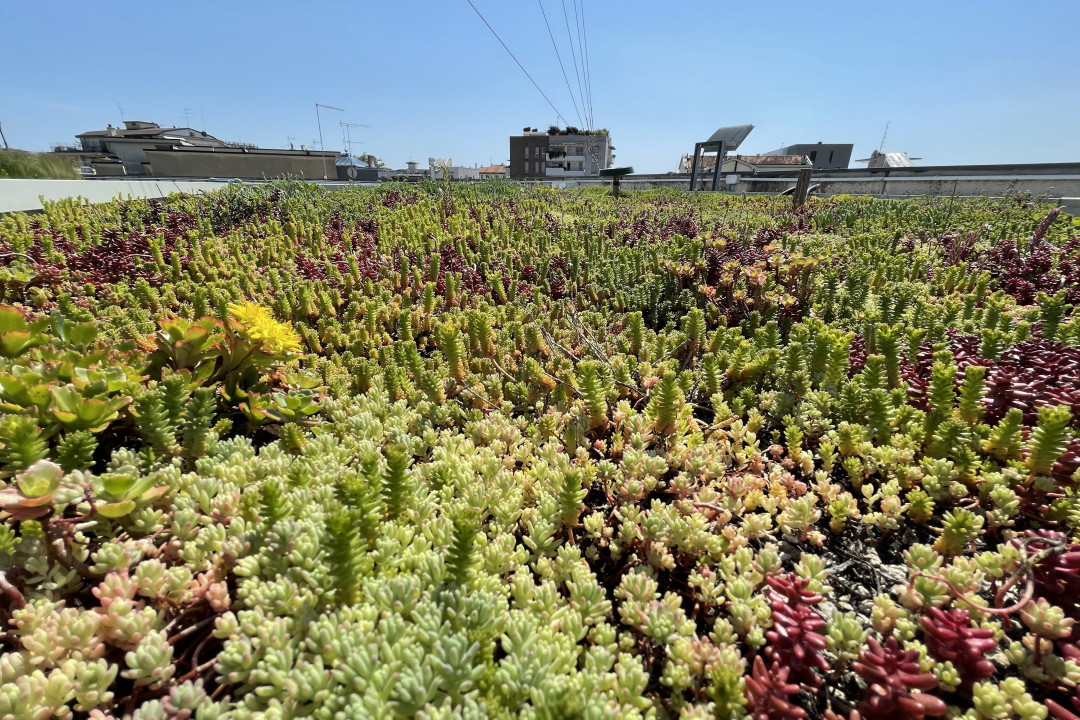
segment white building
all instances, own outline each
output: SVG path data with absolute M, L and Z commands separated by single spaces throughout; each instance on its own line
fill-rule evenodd
M 479 168 L 475 167 L 453 166 L 453 158 L 438 158 L 428 157 L 430 178 L 437 180 L 444 180 L 444 171 L 448 173 L 451 180 L 480 180 L 480 175 Z

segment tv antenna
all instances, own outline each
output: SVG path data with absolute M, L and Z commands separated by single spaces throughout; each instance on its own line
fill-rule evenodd
M 288 135 L 287 137 L 287 141 L 290 145 L 290 149 L 295 149 L 292 141 L 296 138 L 294 136 Z
M 887 121 L 884 133 L 881 142 L 879 146 L 879 153 L 882 152 L 884 144 L 891 121 Z
M 321 118 L 319 112 L 320 108 L 330 109 L 335 111 L 344 112 L 343 109 L 337 107 L 325 105 L 316 102 L 315 104 L 317 116 L 317 121 L 319 132 L 319 139 L 320 151 L 322 153 L 322 161 L 324 173 L 324 180 L 328 179 L 326 166 L 325 147 L 323 141 L 321 126 Z
M 188 108 L 184 108 L 183 112 L 185 120 L 185 127 L 191 127 L 191 122 L 190 118 L 194 113 L 194 111 Z
M 352 127 L 361 127 L 370 128 L 370 125 L 345 122 L 340 120 L 339 124 L 342 128 L 343 136 L 343 143 L 347 152 L 351 155 L 352 151 L 351 130 Z
M 126 120 L 124 116 L 124 110 L 122 106 L 121 106 L 119 102 L 115 103 L 119 111 L 121 118 L 122 122 Z

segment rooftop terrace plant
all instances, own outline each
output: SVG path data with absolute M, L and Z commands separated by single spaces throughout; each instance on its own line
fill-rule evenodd
M 369 717 L 1071 718 L 1077 712 L 1080 512 L 1077 374 L 1080 324 L 1071 290 L 1077 228 L 1066 215 L 1025 199 L 940 201 L 815 198 L 795 212 L 783 199 L 636 192 L 615 201 L 597 191 L 397 186 L 332 193 L 290 182 L 150 201 L 49 203 L 41 215 L 0 218 L 0 717 L 260 719 Z

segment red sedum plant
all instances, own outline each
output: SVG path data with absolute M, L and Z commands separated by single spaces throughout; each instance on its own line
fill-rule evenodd
M 769 641 L 765 651 L 766 659 L 790 671 L 793 678 L 807 687 L 816 688 L 822 680 L 814 671 L 823 673 L 828 671 L 829 663 L 822 654 L 827 644 L 826 638 L 819 632 L 826 624 L 812 607 L 822 601 L 821 595 L 807 591 L 810 578 L 799 578 L 793 573 L 787 573 L 781 576 L 770 576 L 766 578 L 769 588 L 766 592 L 772 612 L 773 627 L 764 634 Z
M 857 710 L 865 720 L 922 720 L 925 716 L 936 717 L 946 714 L 947 706 L 943 700 L 927 693 L 938 686 L 938 679 L 931 673 L 921 671 L 919 663 L 919 654 L 917 650 L 902 650 L 895 637 L 889 637 L 884 646 L 871 636 L 867 641 L 867 646 L 852 664 L 852 668 L 868 685 L 867 693 L 859 703 Z
M 969 688 L 975 682 L 993 676 L 996 666 L 985 656 L 997 647 L 993 630 L 972 627 L 969 611 L 959 609 L 942 610 L 932 606 L 922 620 L 926 644 L 934 658 L 943 662 L 951 662 L 959 672 L 964 687 Z

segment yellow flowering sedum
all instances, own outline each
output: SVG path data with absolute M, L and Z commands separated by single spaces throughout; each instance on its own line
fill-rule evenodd
M 293 329 L 291 323 L 276 320 L 268 310 L 256 303 L 249 302 L 241 304 L 230 304 L 228 310 L 231 318 L 243 325 L 242 334 L 251 341 L 259 343 L 266 352 L 273 354 L 286 354 L 298 351 L 300 347 L 300 337 Z

